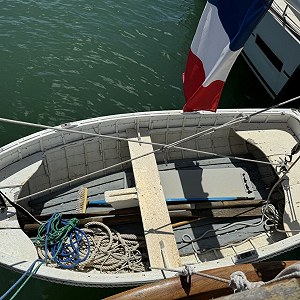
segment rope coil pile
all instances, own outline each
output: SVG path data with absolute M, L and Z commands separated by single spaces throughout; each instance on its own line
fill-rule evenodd
M 146 271 L 148 267 L 147 252 L 144 237 L 137 236 L 133 234 L 122 234 L 100 222 L 88 222 L 83 229 L 77 228 L 79 221 L 74 218 L 68 221 L 61 219 L 61 214 L 54 214 L 49 220 L 40 226 L 35 243 L 39 257 L 48 264 L 48 266 L 56 267 L 56 266 L 67 269 L 86 270 L 91 269 L 95 269 L 103 273 L 140 272 Z
M 56 213 L 46 222 L 41 224 L 39 228 L 35 243 L 39 257 L 41 257 L 46 264 L 55 262 L 59 267 L 67 269 L 73 269 L 80 263 L 86 260 L 90 253 L 90 244 L 86 234 L 80 229 L 76 227 L 79 223 L 79 219 L 73 218 L 68 221 L 62 219 L 62 214 Z
M 88 259 L 79 265 L 79 269 L 93 268 L 105 273 L 141 272 L 147 270 L 147 255 L 145 242 L 143 237 L 132 234 L 122 234 L 100 222 L 90 222 L 85 225 L 84 231 L 87 235 L 91 245 L 91 253 Z

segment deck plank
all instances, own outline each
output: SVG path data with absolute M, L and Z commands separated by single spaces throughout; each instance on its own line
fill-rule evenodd
M 180 266 L 180 259 L 173 230 L 171 224 L 170 218 L 167 207 L 162 187 L 160 183 L 160 179 L 156 161 L 154 154 L 152 154 L 133 160 L 132 163 L 138 197 L 142 218 L 145 236 L 150 263 L 151 267 L 176 267 Z M 128 141 L 131 158 L 135 158 L 139 156 L 153 151 L 152 145 L 148 144 L 141 144 Z M 151 142 L 150 136 L 144 130 L 140 132 L 142 141 Z M 130 140 L 137 140 L 137 132 L 133 130 L 128 130 L 127 134 Z

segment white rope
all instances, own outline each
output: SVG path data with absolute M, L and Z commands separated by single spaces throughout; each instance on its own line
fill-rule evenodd
M 230 277 L 230 284 L 229 286 L 233 288 L 234 292 L 240 292 L 238 291 L 248 290 L 266 285 L 281 281 L 281 280 L 290 279 L 298 277 L 299 279 L 300 275 L 300 263 L 296 263 L 286 268 L 278 274 L 275 278 L 271 280 L 266 282 L 260 281 L 256 282 L 252 282 L 248 281 L 246 276 L 243 272 L 239 271 L 232 273 Z
M 202 254 L 208 251 L 201 251 L 200 249 L 196 249 L 196 247 L 195 243 L 200 240 L 204 238 L 208 233 L 212 232 L 220 234 L 220 232 L 224 231 L 234 226 L 255 227 L 257 227 L 263 224 L 266 228 L 271 226 L 267 223 L 271 220 L 273 224 L 274 222 L 274 226 L 279 223 L 279 216 L 275 214 L 274 215 L 275 208 L 272 204 L 268 203 L 262 207 L 262 216 L 259 222 L 255 223 L 241 222 L 235 222 L 217 229 L 211 229 L 206 231 L 199 237 L 193 239 L 189 234 L 186 234 L 182 235 L 182 240 L 183 242 L 191 244 L 193 251 L 198 254 Z M 250 237 L 236 243 L 230 243 L 225 245 L 224 244 L 222 248 L 230 246 L 237 246 L 242 244 L 250 240 L 251 240 L 252 237 Z
M 300 96 L 298 96 L 293 98 L 275 105 L 268 108 L 263 109 L 251 114 L 239 117 L 239 118 L 231 120 L 223 124 L 216 127 L 213 127 L 198 133 L 170 144 L 165 146 L 166 148 L 173 147 L 188 140 L 193 139 L 202 135 L 210 134 L 219 129 L 221 129 L 225 127 L 232 126 L 245 120 L 248 120 L 254 116 L 260 114 L 269 110 L 275 108 L 285 105 L 289 103 L 297 100 L 300 99 Z
M 165 271 L 174 272 L 178 274 L 180 276 L 187 276 L 196 275 L 211 279 L 226 283 L 230 284 L 229 283 L 231 282 L 227 279 L 226 279 L 216 276 L 204 273 L 194 271 L 194 267 L 190 265 L 184 265 L 183 268 L 177 269 L 168 268 L 152 267 L 151 265 L 150 269 L 155 269 Z
M 109 170 L 117 167 L 127 163 L 132 162 L 132 161 L 143 157 L 156 152 L 160 151 L 160 149 L 158 149 L 153 151 L 152 151 L 138 156 L 121 162 L 105 168 L 88 174 L 74 179 L 64 183 L 56 185 L 38 192 L 28 195 L 18 199 L 19 201 L 22 200 L 23 200 L 40 195 L 41 195 L 49 191 L 53 191 L 55 189 L 65 187 L 65 186 L 73 184 L 82 180 L 93 176 L 98 175 Z
M 246 290 L 248 290 L 259 287 L 265 284 L 261 281 L 257 282 L 251 282 L 249 281 L 244 273 L 240 271 L 236 271 L 230 275 L 230 279 L 229 286 L 233 289 L 234 293 Z
M 150 152 L 144 155 L 145 156 L 149 155 L 155 152 L 168 150 L 172 148 L 179 150 L 186 151 L 215 156 L 231 158 L 239 160 L 261 163 L 262 164 L 277 165 L 269 162 L 254 160 L 232 156 L 229 156 L 203 151 L 182 147 L 178 147 L 177 145 L 192 139 L 206 135 L 211 134 L 217 130 L 230 126 L 243 120 L 248 118 L 249 116 L 241 118 L 235 119 L 221 125 L 214 127 L 198 132 L 198 133 L 182 139 L 170 144 L 157 143 L 153 142 L 149 142 L 141 140 L 130 140 L 132 142 L 142 144 L 146 144 L 160 147 L 162 148 Z M 80 134 L 89 136 L 106 138 L 115 140 L 128 142 L 129 139 L 120 137 L 113 136 L 87 132 L 83 131 L 51 126 L 21 121 L 12 120 L 10 119 L 0 118 L 0 121 L 10 123 L 29 126 L 34 127 L 45 129 L 50 129 L 56 131 L 60 131 L 70 133 Z M 94 175 L 94 172 L 79 178 L 81 179 L 90 175 Z M 121 163 L 124 164 L 130 162 L 130 160 Z M 117 164 L 111 167 L 120 165 Z
M 31 194 L 28 195 L 18 199 L 19 201 L 22 200 L 29 199 L 29 198 L 38 196 L 50 191 L 54 191 L 56 189 L 65 187 L 81 181 L 90 177 L 96 176 L 109 170 L 115 168 L 124 164 L 126 164 L 138 159 L 164 150 L 160 149 L 157 149 L 150 152 L 148 152 L 144 154 L 121 162 L 105 168 L 88 174 L 68 181 L 48 188 L 35 193 Z M 244 161 L 253 162 L 270 165 L 276 165 L 269 162 L 266 162 L 262 161 L 243 158 L 233 156 L 229 156 L 213 153 L 203 151 L 184 148 L 180 147 L 176 147 L 177 149 L 186 150 L 197 153 L 206 154 L 214 156 L 227 158 L 239 160 Z
M 121 234 L 115 230 L 100 222 L 88 222 L 83 230 L 87 235 L 90 245 L 90 254 L 88 258 L 77 266 L 75 270 L 85 272 L 88 270 L 95 269 L 102 273 L 119 273 L 142 272 L 146 271 L 148 266 L 146 251 L 146 246 L 144 237 L 131 234 Z M 85 256 L 88 250 L 86 242 L 82 241 L 79 252 Z M 37 253 L 40 258 L 45 259 L 45 252 L 43 247 L 37 247 Z M 51 262 L 52 258 L 51 253 L 47 253 L 49 261 L 47 265 L 50 267 L 57 267 L 57 264 Z
M 274 280 L 281 279 L 285 279 L 287 275 L 288 277 L 292 275 L 294 276 L 296 273 L 296 277 L 300 277 L 300 262 L 298 262 L 286 268 L 279 273 L 273 280 L 269 281 L 269 283 L 274 282 Z
M 274 209 L 272 208 L 266 207 L 264 208 L 263 206 L 263 215 L 266 214 L 267 214 L 268 218 L 268 221 L 272 221 L 274 225 L 275 230 L 279 232 L 285 232 L 283 233 L 290 232 L 300 232 L 300 230 L 282 230 L 277 227 L 279 219 L 276 211 L 275 215 L 274 213 Z M 266 202 L 269 204 L 271 195 L 275 189 L 284 178 L 296 164 L 299 161 L 300 157 L 299 155 L 296 160 L 291 164 L 289 168 L 284 171 L 282 175 L 273 186 L 268 195 Z
M 133 234 L 121 234 L 115 230 L 112 229 L 100 222 L 88 222 L 85 226 L 84 230 L 88 237 L 90 242 L 91 253 L 88 259 L 79 265 L 79 270 L 90 269 L 90 268 L 95 269 L 103 273 L 113 273 L 136 272 L 142 272 L 146 270 L 145 253 L 140 252 L 144 247 L 144 252 L 146 252 L 146 248 L 144 238 Z
M 177 141 L 172 143 L 168 145 L 165 145 L 164 148 L 165 149 L 173 148 L 179 144 L 183 143 L 192 139 L 194 139 L 202 136 L 209 135 L 220 129 L 235 125 L 235 124 L 239 123 L 247 118 L 248 117 L 239 117 L 239 118 L 231 120 L 221 125 L 209 128 L 205 130 L 199 132 L 195 134 Z
M 276 164 L 269 162 L 251 159 L 225 155 L 204 151 L 198 150 L 182 147 L 180 147 L 170 144 L 169 145 L 165 144 L 146 142 L 142 141 L 130 140 L 132 142 L 142 143 L 147 144 L 151 144 L 155 146 L 161 146 L 161 148 L 157 149 L 127 160 L 121 162 L 105 168 L 82 176 L 54 186 L 48 188 L 43 190 L 23 197 L 18 200 L 23 200 L 38 196 L 50 191 L 67 186 L 69 186 L 75 183 L 94 176 L 99 175 L 109 170 L 117 167 L 131 162 L 138 159 L 158 152 L 162 152 L 170 148 L 174 148 L 179 150 L 208 155 L 233 159 L 264 164 L 278 166 Z M 91 133 L 80 131 L 71 130 L 71 132 L 89 134 Z M 117 139 L 128 141 L 128 139 L 121 138 L 115 137 L 111 138 Z M 56 130 L 60 130 L 59 128 L 53 127 L 49 128 Z M 112 136 L 108 136 L 98 135 L 103 137 L 110 138 Z M 63 131 L 68 131 L 67 129 L 63 129 Z M 90 134 L 94 136 L 99 134 Z M 184 139 L 177 141 L 180 142 Z M 0 117 L 0 122 L 2 119 Z M 228 124 L 231 122 L 229 120 Z M 226 124 L 221 125 L 220 127 Z
M 263 109 L 251 114 L 237 118 L 238 119 L 231 120 L 221 125 L 208 129 L 186 138 L 180 140 L 169 145 L 167 145 L 142 141 L 132 141 L 135 142 L 149 144 L 170 148 L 174 147 L 178 144 L 182 143 L 188 140 L 198 137 L 202 134 L 210 134 L 219 129 L 226 127 L 231 126 L 244 120 L 247 120 L 254 116 L 264 112 L 287 104 L 296 100 L 300 99 L 300 96 L 297 96 L 281 103 L 275 105 L 268 108 Z M 21 121 L 10 119 L 0 117 L 0 122 L 15 124 L 44 129 L 50 129 L 55 131 L 59 131 L 78 134 L 83 135 L 98 137 L 106 138 L 123 141 L 128 141 L 128 139 L 114 136 L 104 135 L 98 133 L 94 133 L 77 130 L 70 129 L 56 126 L 51 126 L 40 124 L 29 122 Z M 211 132 L 207 133 L 207 131 L 208 130 Z
M 234 159 L 242 161 L 252 162 L 262 164 L 276 166 L 278 166 L 278 163 L 274 163 L 267 161 L 263 161 L 252 159 L 239 157 L 233 156 L 210 152 L 199 150 L 192 149 L 183 147 L 175 146 L 177 147 L 173 147 L 178 150 L 187 151 L 195 153 L 202 154 L 219 157 Z M 164 151 L 165 149 L 169 150 L 166 148 L 161 148 L 163 149 L 158 149 L 162 151 Z
M 295 97 L 285 101 L 278 104 L 276 104 L 270 107 L 266 108 L 254 113 L 250 114 L 248 118 L 250 118 L 256 115 L 260 114 L 269 110 L 283 106 L 299 99 L 300 99 L 300 96 L 297 96 Z

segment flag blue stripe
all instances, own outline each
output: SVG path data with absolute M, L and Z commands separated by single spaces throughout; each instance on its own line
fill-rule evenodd
M 273 1 L 274 0 L 208 0 L 209 4 L 216 6 L 218 10 L 218 15 L 224 29 L 228 36 L 230 40 L 229 50 L 236 51 L 242 48 L 253 30 L 270 7 Z

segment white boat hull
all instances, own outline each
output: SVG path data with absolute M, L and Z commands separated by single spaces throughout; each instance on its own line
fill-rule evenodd
M 115 163 L 119 164 L 131 158 L 126 141 L 113 140 L 96 135 L 109 135 L 126 139 L 126 131 L 133 129 L 137 131 L 143 128 L 150 132 L 152 142 L 167 144 L 179 140 L 204 129 L 221 125 L 239 116 L 254 114 L 258 110 L 220 110 L 216 113 L 206 112 L 184 113 L 180 111 L 167 111 L 135 113 L 102 117 L 80 121 L 57 127 L 58 130 L 48 129 L 31 135 L 0 148 L 0 188 L 11 200 L 17 201 L 27 209 L 31 198 L 40 197 L 41 190 L 48 189 L 42 195 L 50 194 L 53 190 L 85 180 L 87 175 L 91 178 L 121 170 L 124 166 L 112 167 Z M 203 152 L 213 152 L 222 155 L 241 155 L 247 151 L 247 141 L 231 135 L 231 129 L 242 136 L 249 133 L 255 142 L 255 134 L 271 130 L 286 137 L 286 142 L 280 142 L 280 135 L 266 145 L 257 144 L 258 149 L 268 152 L 264 154 L 269 161 L 273 162 L 290 154 L 291 149 L 300 139 L 299 113 L 289 110 L 272 110 L 256 115 L 235 125 L 232 129 L 224 128 L 200 139 L 187 141 L 183 147 L 192 148 L 195 152 L 184 151 L 180 149 L 174 149 L 156 154 L 156 162 L 194 158 L 200 159 L 208 155 Z M 283 220 L 286 232 L 284 238 L 270 239 L 269 233 L 261 233 L 240 244 L 204 252 L 199 254 L 195 253 L 181 257 L 180 266 L 188 264 L 193 266 L 195 271 L 199 271 L 246 262 L 263 260 L 298 247 L 300 243 L 300 210 L 299 201 L 300 189 L 297 175 L 300 169 L 296 166 L 288 184 L 291 190 L 285 189 L 288 194 Z M 55 268 L 43 265 L 35 276 L 41 279 L 71 285 L 104 287 L 133 286 L 177 275 L 174 271 L 151 270 L 144 272 L 130 273 L 104 274 L 95 270 L 84 272 Z M 20 235 L 20 242 L 13 242 L 19 251 L 11 252 L 11 243 L 0 243 L 0 265 L 18 272 L 25 272 L 36 257 L 31 241 L 16 224 L 15 210 L 10 207 L 7 211 L 1 214 L 0 233 L 4 234 L 8 224 L 14 224 Z M 42 153 L 42 159 L 36 158 L 27 173 L 30 179 L 23 176 L 21 181 L 17 172 L 25 161 Z M 58 129 L 67 129 L 88 132 L 96 136 L 90 136 L 73 132 L 61 131 Z M 25 247 L 31 254 L 31 261 L 25 254 Z M 107 169 L 104 174 L 101 173 L 103 169 Z M 204 153 L 196 153 L 197 149 Z M 250 137 L 248 142 L 252 143 Z

